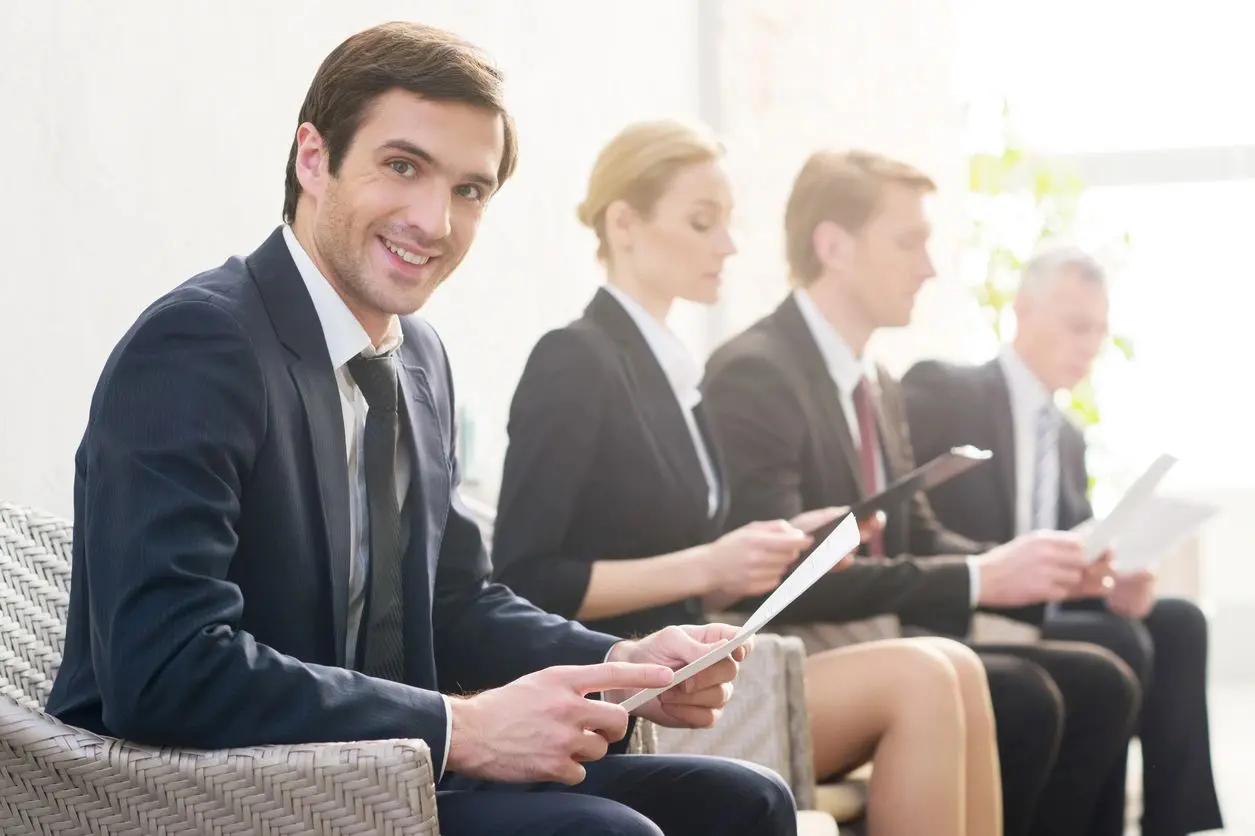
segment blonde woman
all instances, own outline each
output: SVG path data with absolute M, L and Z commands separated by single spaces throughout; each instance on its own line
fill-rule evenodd
M 709 304 L 717 300 L 724 261 L 736 251 L 728 229 L 732 200 L 719 144 L 699 128 L 668 121 L 632 124 L 607 145 L 596 162 L 578 217 L 595 232 L 606 279 L 579 320 L 545 335 L 531 353 L 512 403 L 507 453 L 495 532 L 497 577 L 534 603 L 609 633 L 637 636 L 670 624 L 693 623 L 739 599 L 768 593 L 810 541 L 803 532 L 840 512 L 820 509 L 793 521 L 764 521 L 723 533 L 728 497 L 720 475 L 720 452 L 701 415 L 698 365 L 665 323 L 676 298 Z M 868 820 L 873 836 L 992 834 L 1001 833 L 1000 785 L 991 704 L 983 667 L 973 652 L 958 643 L 933 638 L 869 643 L 811 656 L 806 674 L 817 775 L 826 779 L 874 761 Z

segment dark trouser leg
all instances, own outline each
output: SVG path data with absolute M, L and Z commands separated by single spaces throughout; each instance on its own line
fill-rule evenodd
M 473 781 L 453 776 L 442 782 L 438 802 L 441 831 L 448 836 L 573 836 L 593 833 L 623 836 L 796 836 L 796 811 L 790 791 L 778 775 L 750 764 L 727 759 L 687 756 L 612 755 L 588 765 L 586 781 L 574 787 L 551 784 L 516 786 Z
M 1062 696 L 1064 707 L 1063 730 L 1055 765 L 1039 797 L 1030 833 L 1036 836 L 1067 836 L 1096 832 L 1092 826 L 1098 801 L 1117 760 L 1126 756 L 1127 744 L 1140 703 L 1140 688 L 1130 668 L 1109 651 L 1094 646 L 1055 642 L 1043 642 L 1031 645 L 980 646 L 981 650 L 1011 655 L 1037 664 L 1048 674 Z M 1122 828 L 1107 832 L 1102 836 L 1122 836 Z
M 1144 622 L 1133 621 L 1106 610 L 1066 610 L 1048 620 L 1044 631 L 1049 637 L 1087 641 L 1109 648 L 1128 663 L 1143 683 L 1144 697 L 1138 729 L 1143 755 L 1143 802 L 1142 833 L 1146 836 L 1179 836 L 1223 827 L 1212 771 L 1206 693 L 1207 622 L 1199 607 L 1182 599 L 1169 598 L 1158 601 Z M 1118 779 L 1125 781 L 1122 768 Z
M 1049 615 L 1043 625 L 1042 636 L 1046 639 L 1090 643 L 1110 650 L 1126 663 L 1140 684 L 1145 702 L 1146 690 L 1152 680 L 1154 664 L 1154 649 L 1149 631 L 1140 622 L 1129 620 L 1103 609 L 1063 609 Z M 1095 808 L 1094 818 L 1088 833 L 1098 834 L 1123 833 L 1126 821 L 1127 754 L 1117 760 L 1105 781 Z
M 1001 773 L 1004 819 L 1004 836 L 1029 836 L 1040 795 L 1053 769 L 1064 722 L 1063 699 L 1053 681 L 1043 668 L 1031 662 L 1011 655 L 985 652 L 982 648 L 980 656 L 986 668 L 995 716 Z
M 1206 618 L 1196 605 L 1182 599 L 1160 599 L 1145 621 L 1155 647 L 1155 675 L 1143 709 L 1140 731 L 1144 765 L 1143 781 L 1144 811 L 1142 836 L 1177 836 L 1224 827 L 1211 765 L 1208 710 L 1206 693 L 1208 634 Z

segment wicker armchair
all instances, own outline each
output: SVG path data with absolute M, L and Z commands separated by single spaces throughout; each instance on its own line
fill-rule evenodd
M 388 834 L 411 836 L 438 834 L 433 772 L 427 744 L 414 740 L 256 747 L 217 751 L 194 751 L 133 745 L 66 726 L 41 711 L 60 661 L 69 591 L 71 530 L 66 522 L 18 505 L 0 503 L 0 831 L 7 836 L 55 833 L 59 836 L 145 834 Z

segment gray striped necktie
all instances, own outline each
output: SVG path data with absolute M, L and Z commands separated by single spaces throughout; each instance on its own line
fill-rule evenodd
M 402 541 L 395 472 L 398 430 L 398 379 L 392 356 L 368 357 L 358 355 L 348 362 L 349 369 L 369 407 L 365 424 L 364 443 L 370 555 L 368 613 L 361 670 L 367 675 L 397 681 L 404 680 L 404 642 L 402 618 Z
M 1033 530 L 1051 530 L 1058 526 L 1059 475 L 1057 467 L 1047 467 L 1057 448 L 1062 416 L 1053 404 L 1047 403 L 1038 412 L 1035 431 L 1034 473 L 1031 522 Z

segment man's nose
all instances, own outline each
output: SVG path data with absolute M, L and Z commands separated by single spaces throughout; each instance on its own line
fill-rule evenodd
M 448 237 L 451 231 L 451 194 L 444 185 L 434 178 L 415 189 L 405 210 L 404 217 L 406 224 L 416 230 L 422 241 L 427 242 L 439 241 Z

